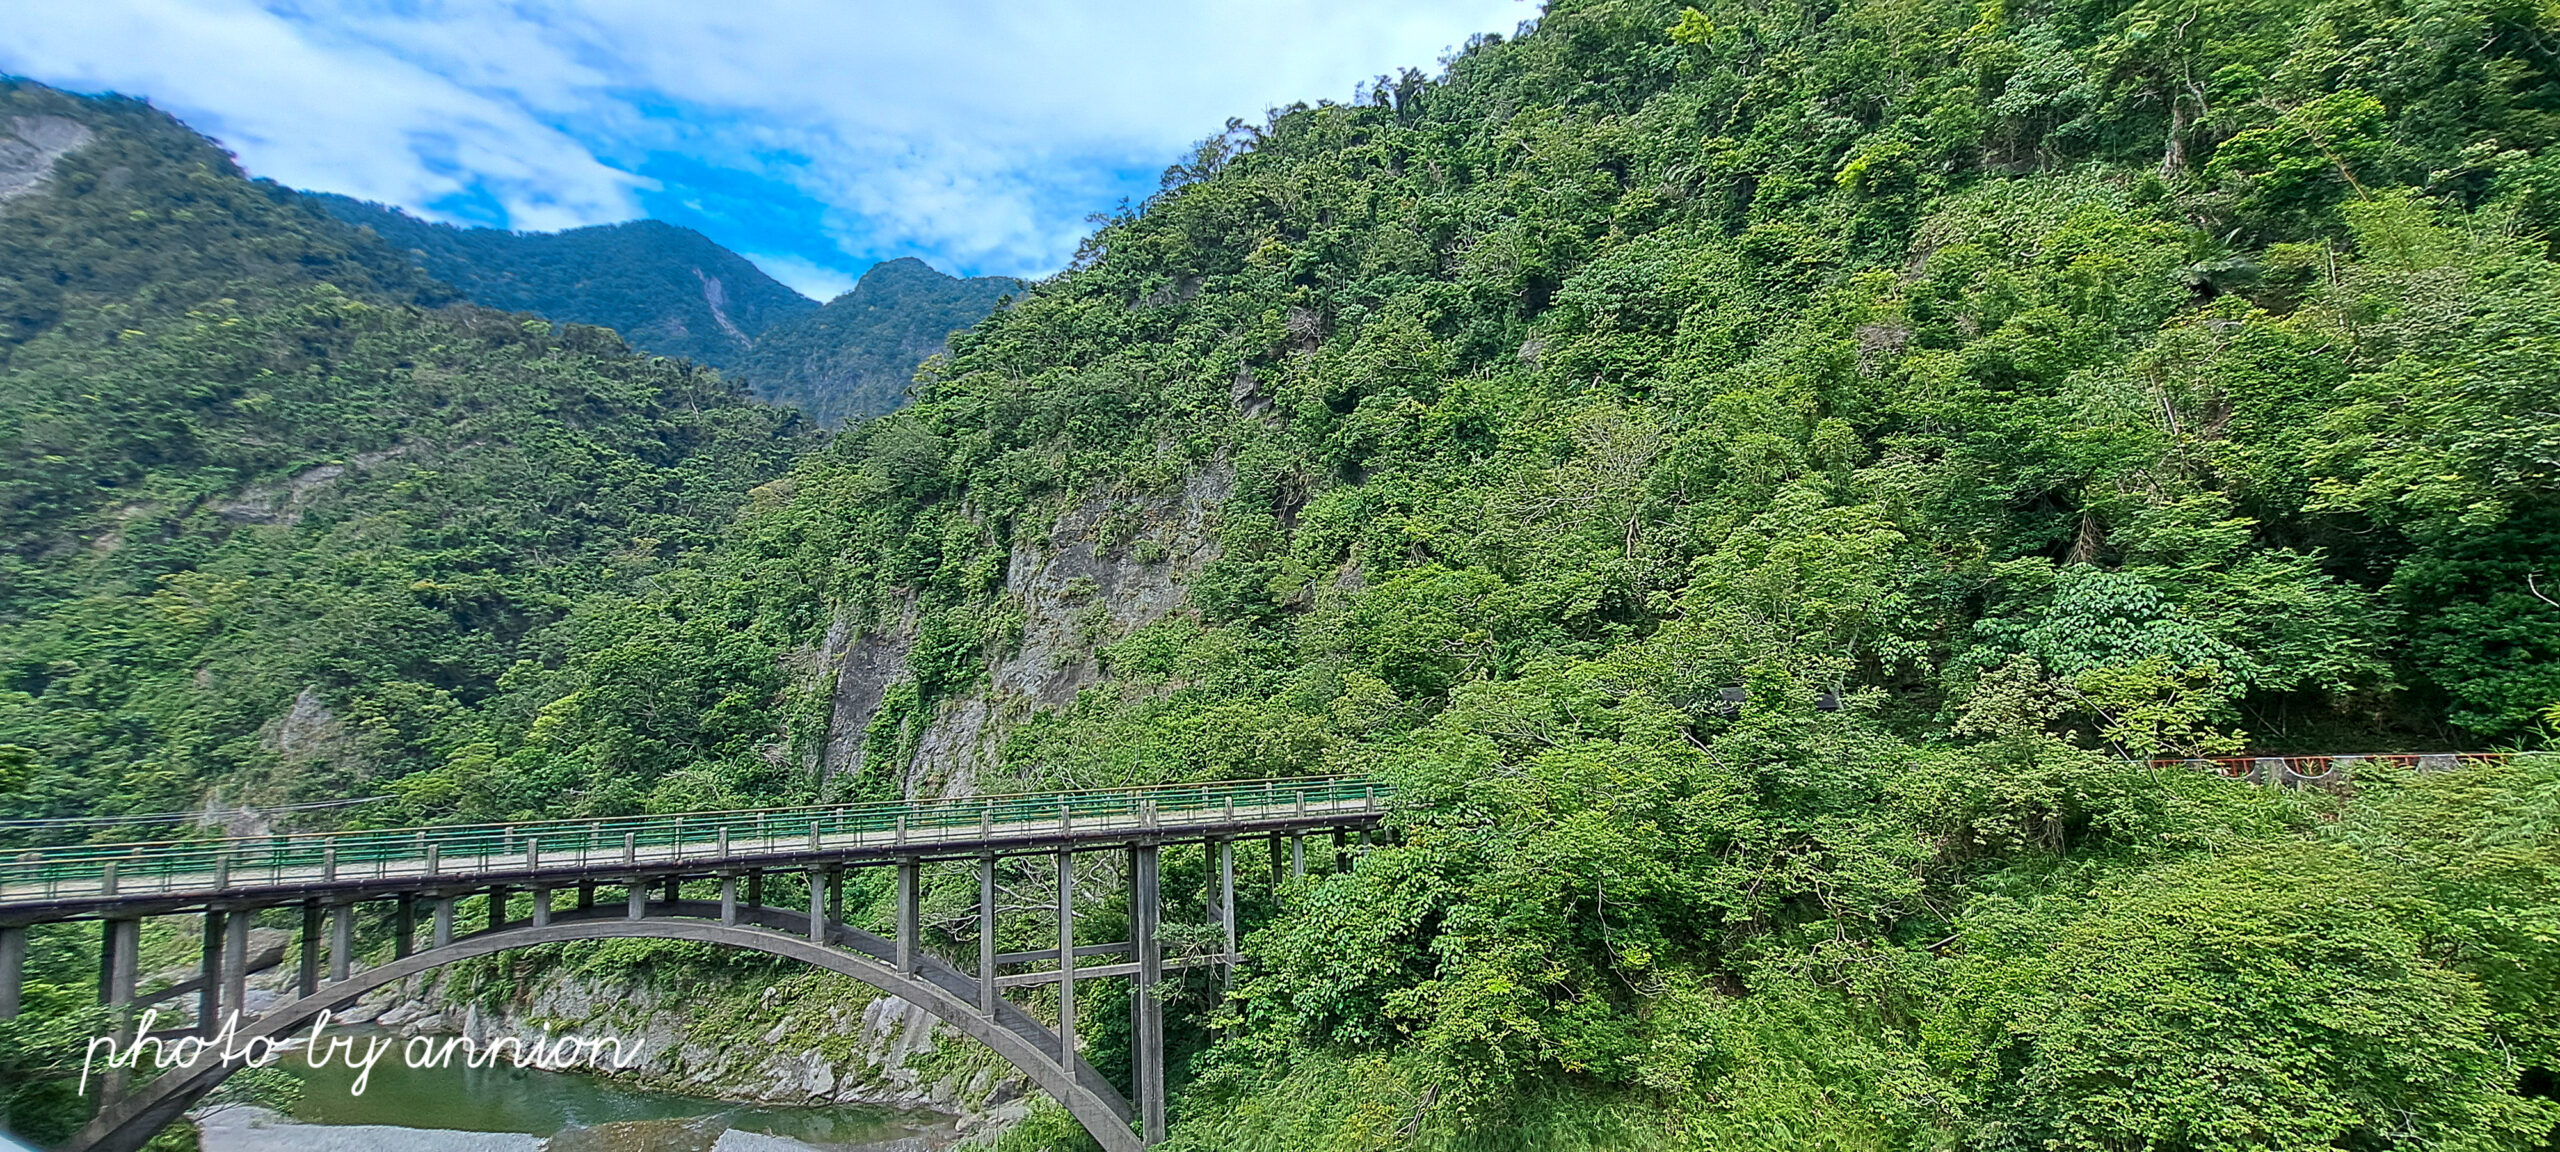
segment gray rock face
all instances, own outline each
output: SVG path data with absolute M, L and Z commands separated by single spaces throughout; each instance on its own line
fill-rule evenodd
M 51 172 L 55 161 L 89 143 L 95 134 L 84 125 L 62 116 L 12 116 L 0 136 L 0 204 L 35 191 Z
M 1192 471 L 1177 490 L 1137 495 L 1094 496 L 1070 506 L 1045 533 L 1027 533 L 1016 542 L 1007 563 L 1006 593 L 1020 604 L 1024 619 L 1019 646 L 992 666 L 986 686 L 974 694 L 941 701 L 900 776 L 910 797 L 957 797 L 975 794 L 980 776 L 997 768 L 997 753 L 1007 732 L 1037 712 L 1071 706 L 1080 690 L 1104 679 L 1098 650 L 1182 608 L 1187 583 L 1218 554 L 1212 531 L 1214 516 L 1233 490 L 1233 469 L 1221 463 Z M 828 764 L 835 771 L 859 770 L 863 737 L 890 686 L 907 675 L 905 660 L 914 630 L 911 618 L 893 629 L 849 640 L 831 635 L 828 655 L 837 669 L 833 711 L 828 732 Z

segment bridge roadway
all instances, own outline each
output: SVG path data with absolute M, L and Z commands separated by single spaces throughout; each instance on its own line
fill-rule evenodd
M 1332 836 L 1323 856 L 1342 866 L 1356 833 L 1364 844 L 1385 815 L 1387 787 L 1362 778 L 1309 778 L 877 804 L 702 813 L 599 821 L 555 821 L 41 849 L 0 862 L 0 1019 L 17 1014 L 29 925 L 93 919 L 104 923 L 100 998 L 129 1020 L 147 999 L 135 990 L 141 921 L 148 916 L 200 915 L 205 938 L 194 1031 L 203 1035 L 245 1002 L 249 927 L 259 909 L 301 907 L 298 996 L 238 1025 L 237 1036 L 290 1034 L 375 988 L 463 958 L 537 944 L 603 938 L 684 939 L 787 956 L 852 977 L 918 1006 L 992 1048 L 1070 1110 L 1109 1152 L 1135 1152 L 1164 1138 L 1162 973 L 1175 968 L 1232 965 L 1237 958 L 1236 843 L 1268 837 L 1273 881 L 1305 872 L 1308 834 Z M 136 1149 L 234 1069 L 212 1060 L 132 1086 L 111 1083 L 98 1116 L 66 1147 L 83 1152 Z M 1209 867 L 1208 920 L 1224 930 L 1217 952 L 1168 959 L 1161 944 L 1160 851 L 1183 843 L 1203 846 Z M 1101 978 L 1131 979 L 1133 1083 L 1126 1096 L 1077 1055 L 1076 982 Z M 976 971 L 932 955 L 920 916 L 922 868 L 955 860 L 977 866 Z M 1056 873 L 1056 903 L 1038 916 L 1057 947 L 997 952 L 998 862 L 1029 857 Z M 1076 935 L 1077 858 L 1101 852 L 1126 853 L 1131 939 L 1088 945 Z M 844 924 L 843 877 L 848 868 L 895 868 L 893 935 L 884 938 Z M 391 960 L 360 969 L 354 931 L 358 905 L 390 902 Z M 807 911 L 766 906 L 765 879 L 786 874 L 806 877 Z M 1003 998 L 1004 989 L 1054 986 L 1055 1029 Z M 464 897 L 487 896 L 481 931 L 459 934 Z M 428 946 L 416 940 L 420 901 L 433 909 Z M 686 899 L 686 883 L 717 884 L 718 900 Z M 621 901 L 598 903 L 599 887 L 621 888 Z M 514 920 L 511 909 L 526 895 L 529 916 Z

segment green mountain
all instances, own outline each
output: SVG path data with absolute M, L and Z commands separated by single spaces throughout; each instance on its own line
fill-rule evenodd
M 475 740 L 475 711 L 541 678 L 594 595 L 629 591 L 681 554 L 713 544 L 730 514 L 792 454 L 806 426 L 691 365 L 634 354 L 604 328 L 553 325 L 470 305 L 420 307 L 440 292 L 396 254 L 283 189 L 248 181 L 219 149 L 147 105 L 14 83 L 0 90 L 0 125 L 12 126 L 21 179 L 0 208 L 0 286 L 19 331 L 0 351 L 0 740 L 28 771 L 0 796 L 6 817 L 189 810 L 217 791 L 232 803 L 362 793 Z
M 618 355 L 610 338 L 290 281 L 210 305 L 100 303 L 21 346 L 0 381 L 23 528 L 0 723 L 16 812 L 145 811 L 225 796 L 391 795 L 365 822 L 602 815 L 796 800 L 1363 771 L 1395 785 L 1391 835 L 1348 868 L 1247 892 L 1246 971 L 1172 986 L 1173 1149 L 2536 1149 L 2560 1122 L 2560 754 L 2560 611 L 2542 564 L 2560 552 L 2560 65 L 2550 13 L 2498 0 L 2118 0 L 2081 4 L 1555 0 L 1525 35 L 1474 41 L 1438 76 L 1385 76 L 1353 105 L 1293 106 L 1204 142 L 1147 202 L 1104 223 L 1074 266 L 955 338 L 904 408 L 812 443 L 702 375 Z M 2518 748 L 2509 759 L 2426 774 L 2366 763 L 2343 792 L 2250 786 L 2174 762 L 2200 755 L 2463 747 Z M 558 959 L 725 996 L 770 975 L 692 953 L 617 951 Z M 768 1024 L 752 992 L 703 1014 L 687 1043 L 754 1044 Z M 1099 985 L 1085 1055 L 1125 1071 L 1127 1018 Z M 1048 1110 L 1004 1138 L 1011 1150 L 1080 1146 Z M 1207 870 L 1175 853 L 1166 907 L 1202 908 Z M 931 869 L 926 909 L 970 907 L 976 880 Z M 1117 940 L 1125 908 L 1080 909 L 1087 944 Z M 551 959 L 536 956 L 472 985 L 493 1000 Z M 10 201 L 0 223 L 51 218 L 49 190 Z M 1041 869 L 1010 861 L 999 882 L 1040 897 Z M 297 491 L 346 501 L 295 519 Z
M 662 355 L 679 356 L 725 370 L 743 362 L 766 328 L 815 309 L 812 301 L 769 277 L 744 258 L 692 230 L 649 219 L 550 233 L 526 233 L 425 222 L 392 208 L 333 194 L 308 193 L 310 200 L 347 224 L 370 229 L 392 248 L 409 253 L 430 276 L 452 285 L 474 302 L 500 310 L 531 312 L 555 321 L 612 327 L 637 347 Z
M 912 257 L 874 265 L 852 289 L 816 311 L 784 318 L 759 334 L 754 348 L 731 372 L 765 400 L 797 408 L 830 428 L 849 419 L 883 414 L 902 406 L 918 364 L 943 351 L 949 334 L 983 320 L 1007 298 L 1024 292 L 1024 282 L 1005 277 L 954 278 Z

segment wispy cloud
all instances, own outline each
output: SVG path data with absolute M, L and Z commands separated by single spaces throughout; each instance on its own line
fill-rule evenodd
M 1032 0 L 950 3 L 650 0 L 351 0 L 91 0 L 18 13 L 0 50 L 0 68 L 71 87 L 149 96 L 230 145 L 252 170 L 289 183 L 394 203 L 440 218 L 542 230 L 649 214 L 695 226 L 816 288 L 885 256 L 918 255 L 954 271 L 1036 275 L 1070 256 L 1088 214 L 1145 191 L 1186 143 L 1278 103 L 1348 95 L 1358 80 L 1402 66 L 1424 66 L 1478 31 L 1506 31 L 1535 12 L 1522 0 L 1261 0 Z

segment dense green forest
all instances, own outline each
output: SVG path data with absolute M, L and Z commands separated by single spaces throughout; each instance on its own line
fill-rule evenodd
M 542 233 L 431 223 L 389 207 L 333 194 L 303 193 L 313 204 L 350 225 L 371 230 L 387 245 L 410 256 L 424 272 L 485 307 L 534 313 L 554 321 L 611 327 L 638 348 L 727 370 L 742 362 L 765 329 L 814 310 L 813 302 L 698 232 L 651 219 Z
M 848 291 L 815 312 L 794 316 L 761 333 L 753 351 L 730 372 L 762 399 L 798 409 L 829 428 L 851 419 L 887 413 L 903 404 L 917 365 L 943 351 L 949 334 L 977 323 L 1026 285 L 1009 277 L 952 278 L 911 257 L 876 264 Z
M 16 348 L 1 375 L 17 550 L 2 739 L 25 749 L 17 812 L 182 808 L 217 786 L 294 799 L 384 788 L 365 822 L 604 813 L 889 792 L 1043 622 L 1008 573 L 1080 508 L 1093 555 L 1136 572 L 1197 549 L 1183 608 L 1128 631 L 1090 621 L 1104 678 L 1001 729 L 990 789 L 1367 770 L 1398 785 L 1397 841 L 1258 903 L 1240 985 L 1188 984 L 1177 1007 L 1174 1147 L 1190 1149 L 2218 1149 L 2550 1148 L 2560 1111 L 2560 755 L 2419 774 L 2371 767 L 2349 795 L 2260 789 L 2146 761 L 2207 752 L 2544 747 L 2560 716 L 2560 208 L 2560 19 L 2500 0 L 1871 1 L 1835 6 L 1556 0 L 1523 35 L 1211 138 L 1049 279 L 927 362 L 910 408 L 811 441 L 697 374 L 616 355 L 607 336 L 417 308 L 406 285 L 266 288 L 273 304 L 58 325 Z M 348 439 L 266 464 L 282 432 L 206 437 L 318 401 L 341 371 L 442 420 L 412 389 L 491 389 L 632 461 L 483 521 L 457 512 L 500 460 L 348 490 L 346 514 L 217 529 L 220 502 L 392 444 Z M 899 637 L 904 663 L 836 776 L 831 636 Z M 255 734 L 307 689 L 356 738 L 315 772 Z M 357 661 L 278 640 L 333 602 L 396 606 Z M 1227 494 L 1194 542 L 1149 510 L 1206 475 Z M 159 390 L 187 419 L 152 423 L 71 386 L 95 377 Z M 1023 1150 L 1077 1142 L 1052 1112 L 1005 1138 Z M 504 453 L 529 478 L 558 461 Z

